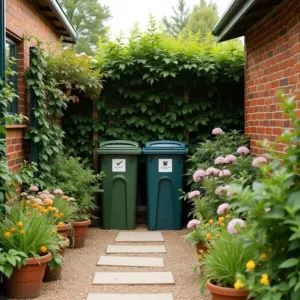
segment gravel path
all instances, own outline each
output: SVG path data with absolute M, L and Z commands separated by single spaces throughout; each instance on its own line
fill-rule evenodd
M 79 249 L 68 249 L 66 252 L 63 274 L 63 278 L 59 281 L 50 283 L 43 283 L 41 295 L 38 299 L 43 300 L 53 300 L 57 299 L 72 300 L 86 300 L 88 293 L 172 293 L 176 300 L 210 300 L 209 296 L 201 296 L 199 288 L 199 274 L 193 273 L 193 268 L 197 260 L 195 249 L 188 243 L 184 243 L 182 236 L 187 232 L 185 230 L 179 231 L 163 231 L 165 242 L 149 243 L 144 244 L 166 245 L 167 253 L 145 254 L 139 254 L 136 256 L 142 256 L 163 257 L 165 262 L 165 268 L 159 268 L 105 267 L 95 266 L 101 255 L 105 255 L 105 249 L 108 244 L 113 244 L 124 245 L 127 243 L 115 243 L 114 240 L 119 231 L 113 230 L 102 230 L 98 228 L 90 228 L 85 248 Z M 92 281 L 95 273 L 101 271 L 171 271 L 176 281 L 176 286 L 128 286 L 124 285 L 118 286 L 93 286 Z M 145 227 L 139 227 L 138 230 L 146 230 Z

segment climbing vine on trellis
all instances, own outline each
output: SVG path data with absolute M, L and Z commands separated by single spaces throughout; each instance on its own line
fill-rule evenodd
M 124 43 L 121 38 L 107 43 L 99 43 L 97 58 L 99 62 L 98 67 L 103 73 L 104 87 L 100 99 L 94 104 L 101 116 L 93 120 L 90 114 L 86 114 L 80 109 L 68 118 L 65 130 L 68 134 L 68 144 L 72 149 L 77 142 L 84 146 L 78 149 L 78 153 L 84 156 L 91 152 L 93 145 L 90 138 L 93 131 L 99 132 L 99 139 L 127 139 L 143 143 L 150 140 L 163 139 L 186 141 L 192 148 L 199 142 L 209 137 L 213 127 L 220 126 L 225 130 L 234 129 L 243 129 L 243 85 L 244 59 L 242 45 L 235 41 L 223 44 L 216 44 L 209 35 L 205 42 L 200 41 L 199 36 L 191 34 L 187 40 L 166 36 L 158 29 L 154 20 L 150 19 L 149 29 L 143 33 L 135 29 L 128 41 Z
M 63 142 L 64 132 L 59 124 L 70 101 L 79 102 L 80 100 L 76 94 L 80 92 L 92 99 L 99 96 L 102 86 L 100 72 L 92 70 L 92 64 L 91 59 L 86 56 L 77 56 L 73 51 L 69 50 L 62 51 L 60 55 L 55 52 L 46 54 L 40 41 L 37 41 L 37 46 L 32 49 L 31 64 L 27 74 L 27 81 L 36 99 L 37 104 L 33 112 L 38 124 L 30 128 L 28 135 L 31 140 L 37 145 L 39 174 L 41 181 L 51 185 L 52 177 L 52 163 L 64 148 Z

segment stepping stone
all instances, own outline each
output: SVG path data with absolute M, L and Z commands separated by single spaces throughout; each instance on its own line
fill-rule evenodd
M 165 246 L 124 246 L 112 245 L 108 245 L 106 251 L 107 254 L 124 253 L 165 253 L 167 252 Z
M 122 266 L 141 267 L 164 267 L 164 262 L 162 258 L 144 257 L 130 257 L 110 256 L 101 256 L 99 261 L 98 261 L 97 265 L 116 266 Z
M 119 232 L 115 240 L 117 242 L 163 242 L 164 240 L 163 236 L 162 236 L 161 232 L 155 231 L 136 232 L 132 232 L 128 231 L 130 232 Z
M 170 285 L 170 284 L 174 285 L 175 283 L 173 276 L 171 272 L 96 272 L 94 277 L 93 284 L 108 285 L 154 285 Z
M 174 300 L 172 294 L 89 294 L 87 300 Z

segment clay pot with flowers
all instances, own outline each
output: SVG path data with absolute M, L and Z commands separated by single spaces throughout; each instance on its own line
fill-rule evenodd
M 7 213 L 1 221 L 0 232 L 0 242 L 2 250 L 8 253 L 13 250 L 24 255 L 14 260 L 10 260 L 12 272 L 3 277 L 3 290 L 6 297 L 17 299 L 22 298 L 24 299 L 36 297 L 40 294 L 41 285 L 47 264 L 52 258 L 51 252 L 58 251 L 59 247 L 57 243 L 57 233 L 53 226 L 52 221 L 44 216 L 43 212 L 36 208 L 29 211 L 25 208 L 30 205 L 25 202 L 21 202 L 21 204 L 14 204 L 11 208 L 9 213 Z
M 254 246 L 246 246 L 239 235 L 240 231 L 245 230 L 245 221 L 238 219 L 233 219 L 228 223 L 227 227 L 220 231 L 218 239 L 214 239 L 213 244 L 209 247 L 207 252 L 205 253 L 201 262 L 202 270 L 203 274 L 200 280 L 202 288 L 201 287 L 202 292 L 206 289 L 210 292 L 213 300 L 247 300 L 249 293 L 244 287 L 242 282 L 236 279 L 237 274 L 243 272 L 249 268 L 253 268 L 253 261 L 251 260 L 257 258 L 258 249 Z

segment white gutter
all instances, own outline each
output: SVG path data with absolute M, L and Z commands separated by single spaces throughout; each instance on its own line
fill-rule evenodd
M 49 0 L 51 7 L 57 14 L 57 16 L 61 22 L 65 25 L 66 29 L 70 36 L 70 38 L 67 38 L 66 41 L 76 43 L 77 39 L 77 34 L 70 22 L 63 10 L 56 0 Z

